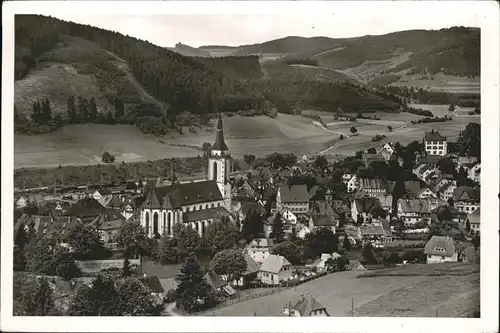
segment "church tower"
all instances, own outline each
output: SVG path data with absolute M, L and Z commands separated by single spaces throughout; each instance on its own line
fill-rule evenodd
M 208 161 L 208 179 L 216 181 L 217 184 L 224 199 L 224 206 L 231 212 L 231 186 L 230 182 L 231 162 L 231 157 L 227 146 L 224 140 L 222 118 L 221 114 L 219 114 L 216 131 L 215 142 L 212 147 Z

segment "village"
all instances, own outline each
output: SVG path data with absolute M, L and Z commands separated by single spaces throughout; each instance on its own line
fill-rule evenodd
M 328 310 L 307 287 L 310 281 L 350 270 L 364 271 L 409 265 L 429 265 L 449 262 L 478 263 L 480 242 L 480 154 L 471 142 L 478 142 L 478 125 L 471 123 L 454 143 L 431 128 L 422 139 L 403 146 L 396 142 L 386 142 L 341 160 L 330 160 L 320 155 L 313 158 L 274 153 L 264 158 L 248 157 L 248 169 L 244 172 L 232 173 L 231 152 L 224 139 L 223 120 L 219 115 L 214 142 L 205 156 L 206 172 L 199 179 L 183 180 L 176 177 L 175 167 L 168 177 L 160 176 L 156 179 L 139 179 L 120 186 L 92 188 L 84 185 L 67 191 L 38 193 L 15 193 L 14 262 L 15 273 L 28 280 L 35 275 L 40 288 L 49 286 L 45 301 L 50 305 L 42 315 L 195 315 L 299 286 L 307 292 L 296 292 L 292 299 L 283 300 L 283 308 L 270 316 L 330 316 Z M 32 289 L 22 287 L 17 290 L 19 301 L 19 314 L 27 313 L 21 302 Z

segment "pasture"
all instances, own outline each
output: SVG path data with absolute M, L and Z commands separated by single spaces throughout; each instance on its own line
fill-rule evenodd
M 403 276 L 385 276 L 366 278 L 355 278 L 359 273 L 367 271 L 347 271 L 327 275 L 281 292 L 210 311 L 203 315 L 225 316 L 280 316 L 287 302 L 296 302 L 298 295 L 302 293 L 309 293 L 325 306 L 330 316 L 351 316 L 352 300 L 354 304 L 354 316 L 406 316 L 419 317 L 434 316 L 438 308 L 438 317 L 449 317 L 460 316 L 479 307 L 479 274 L 475 273 L 470 275 L 460 276 L 427 276 L 421 275 Z
M 393 86 L 412 86 L 418 89 L 420 88 L 433 91 L 439 91 L 453 93 L 480 93 L 480 77 L 469 78 L 465 77 L 459 77 L 441 74 L 437 74 L 426 78 L 425 76 L 421 75 L 402 76 L 399 81 L 392 83 Z

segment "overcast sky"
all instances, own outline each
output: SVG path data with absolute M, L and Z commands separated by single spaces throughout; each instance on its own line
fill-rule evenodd
M 375 35 L 410 29 L 437 29 L 455 26 L 472 26 L 479 27 L 480 17 L 473 10 L 474 5 L 465 1 L 387 1 L 373 1 L 356 3 L 340 2 L 319 9 L 313 6 L 307 7 L 287 13 L 290 5 L 283 6 L 282 14 L 260 14 L 254 9 L 252 14 L 221 14 L 211 6 L 213 14 L 180 15 L 163 15 L 158 8 L 158 14 L 152 15 L 150 9 L 148 14 L 130 14 L 143 12 L 147 4 L 139 4 L 133 8 L 130 2 L 122 2 L 129 6 L 125 14 L 121 5 L 118 9 L 114 3 L 113 16 L 102 10 L 103 6 L 97 5 L 97 12 L 91 15 L 84 12 L 85 2 L 80 2 L 81 10 L 63 11 L 47 7 L 39 12 L 63 19 L 116 31 L 149 41 L 160 46 L 174 46 L 178 41 L 192 46 L 211 45 L 237 45 L 258 43 L 273 39 L 289 36 L 303 36 L 352 37 L 370 34 Z M 202 13 L 203 2 L 193 7 Z M 122 9 L 121 15 L 117 15 L 119 9 Z M 499 10 L 493 5 L 492 10 Z

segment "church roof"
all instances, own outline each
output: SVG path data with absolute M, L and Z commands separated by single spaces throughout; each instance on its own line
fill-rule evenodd
M 219 114 L 216 132 L 216 136 L 214 145 L 213 145 L 212 149 L 217 150 L 228 150 L 228 148 L 224 140 L 223 127 L 222 118 L 221 114 Z
M 222 200 L 223 198 L 215 180 L 207 180 L 203 181 L 188 183 L 182 183 L 168 186 L 154 187 L 154 192 L 149 191 L 147 198 L 143 203 L 143 207 L 174 209 L 180 208 L 183 206 L 195 204 Z

